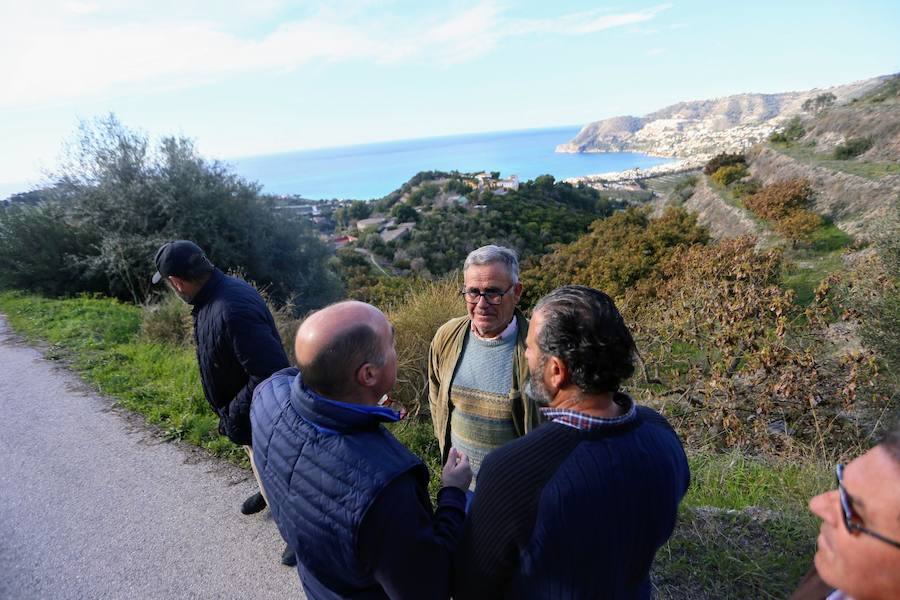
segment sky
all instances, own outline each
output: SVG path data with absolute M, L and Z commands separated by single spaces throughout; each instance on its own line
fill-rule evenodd
M 0 196 L 35 186 L 56 169 L 66 142 L 74 139 L 79 122 L 114 113 L 125 126 L 151 136 L 182 135 L 192 138 L 204 157 L 225 159 L 305 149 L 465 133 L 576 125 L 622 114 L 642 115 L 675 102 L 749 92 L 771 93 L 831 86 L 900 71 L 900 1 L 700 1 L 646 2 L 451 0 L 329 0 L 325 1 L 247 0 L 0 0 Z

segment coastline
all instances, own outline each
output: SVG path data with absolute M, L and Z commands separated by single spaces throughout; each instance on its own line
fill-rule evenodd
M 635 182 L 645 179 L 688 172 L 698 170 L 709 160 L 709 156 L 703 155 L 677 159 L 672 162 L 645 168 L 635 167 L 627 170 L 586 175 L 567 178 L 562 181 L 575 185 L 582 184 L 598 186 L 605 184 Z

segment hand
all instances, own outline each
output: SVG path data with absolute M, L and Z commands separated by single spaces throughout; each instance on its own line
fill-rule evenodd
M 442 485 L 446 487 L 457 487 L 463 491 L 467 491 L 472 479 L 472 471 L 470 466 L 468 457 L 456 449 L 452 447 L 449 452 L 448 459 L 442 470 Z

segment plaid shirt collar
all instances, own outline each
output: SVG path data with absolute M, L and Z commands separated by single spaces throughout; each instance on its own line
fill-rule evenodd
M 615 402 L 621 406 L 628 406 L 625 414 L 612 418 L 595 417 L 579 411 L 568 409 L 540 408 L 540 411 L 546 420 L 558 423 L 584 431 L 591 431 L 624 424 L 636 418 L 636 407 L 632 399 L 626 394 L 616 392 L 615 397 Z

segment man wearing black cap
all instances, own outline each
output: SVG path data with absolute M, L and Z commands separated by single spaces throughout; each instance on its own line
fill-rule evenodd
M 156 252 L 155 263 L 158 270 L 151 280 L 155 284 L 164 280 L 169 288 L 184 301 L 193 306 L 194 335 L 202 385 L 206 398 L 219 418 L 219 432 L 235 443 L 244 446 L 250 459 L 254 474 L 259 483 L 251 449 L 250 408 L 254 387 L 274 373 L 289 366 L 273 317 L 258 292 L 244 281 L 224 274 L 211 263 L 199 246 L 188 240 L 176 240 L 165 244 Z M 261 484 L 260 491 L 246 500 L 240 510 L 245 514 L 257 513 L 267 505 Z M 288 565 L 296 564 L 292 553 L 286 548 L 281 561 Z

